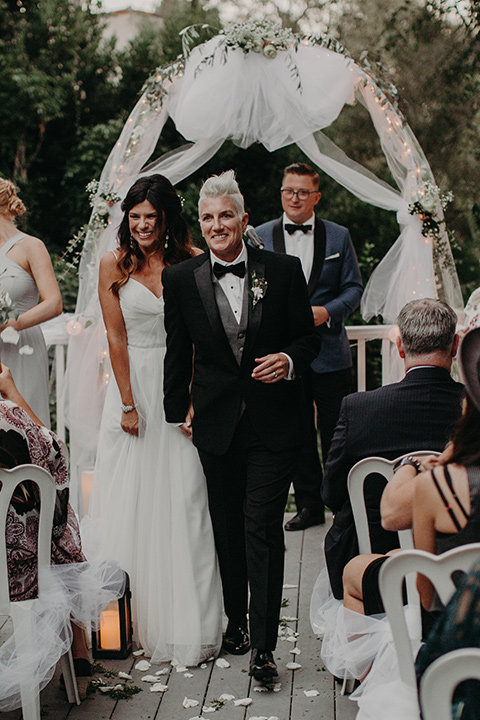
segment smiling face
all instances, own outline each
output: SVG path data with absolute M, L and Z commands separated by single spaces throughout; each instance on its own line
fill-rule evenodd
M 239 216 L 232 199 L 227 197 L 207 197 L 201 201 L 200 214 L 199 220 L 202 234 L 206 241 L 209 248 L 217 257 L 225 262 L 233 262 L 241 252 L 243 240 L 242 236 L 248 222 L 248 215 Z
M 310 191 L 306 200 L 300 200 L 296 194 L 289 200 L 285 198 L 283 193 L 281 193 L 282 205 L 284 211 L 290 221 L 296 224 L 303 224 L 313 215 L 315 206 L 320 199 L 321 195 L 316 186 L 313 176 L 307 175 L 302 175 L 291 173 L 287 173 L 283 179 L 282 185 L 282 189 L 290 189 L 296 191 Z
M 136 205 L 129 211 L 128 217 L 130 233 L 142 251 L 149 251 L 159 243 L 160 233 L 161 217 L 159 222 L 158 214 L 154 207 L 147 199 Z

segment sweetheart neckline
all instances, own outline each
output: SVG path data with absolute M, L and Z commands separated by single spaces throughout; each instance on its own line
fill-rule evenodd
M 139 285 L 145 288 L 155 299 L 159 300 L 163 300 L 163 294 L 159 296 L 158 296 L 149 288 L 144 284 L 138 280 L 132 277 L 129 277 L 129 281 L 131 280 L 135 282 Z

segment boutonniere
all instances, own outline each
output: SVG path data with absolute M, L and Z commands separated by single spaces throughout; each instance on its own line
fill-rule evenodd
M 268 284 L 266 278 L 259 276 L 257 276 L 256 271 L 252 271 L 250 278 L 250 284 L 248 292 L 252 298 L 252 307 L 254 308 L 257 303 L 265 296 Z

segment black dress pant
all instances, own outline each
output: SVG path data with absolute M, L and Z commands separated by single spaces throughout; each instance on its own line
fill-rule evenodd
M 248 585 L 250 589 L 249 611 L 251 643 L 254 648 L 272 650 L 276 647 L 284 574 L 284 544 L 283 523 L 284 509 L 299 450 L 284 450 L 273 452 L 264 446 L 244 413 L 238 425 L 230 447 L 226 454 L 218 456 L 199 451 L 207 482 L 209 505 L 222 581 L 225 611 L 230 621 L 244 625 L 247 611 Z
M 324 508 L 321 496 L 321 488 L 323 476 L 322 465 L 319 458 L 317 438 L 317 427 L 320 434 L 323 462 L 325 464 L 333 435 L 338 420 L 342 399 L 352 391 L 352 377 L 351 368 L 341 370 L 328 373 L 316 373 L 310 369 L 302 376 L 304 384 L 309 426 L 309 434 L 302 448 L 293 483 L 295 492 L 295 498 L 298 511 L 306 507 L 316 513 L 323 514 Z

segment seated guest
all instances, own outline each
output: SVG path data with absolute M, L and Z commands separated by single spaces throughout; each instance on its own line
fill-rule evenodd
M 120 594 L 122 588 L 117 586 L 118 593 L 102 595 L 103 589 L 89 585 L 95 597 L 81 598 L 82 591 L 86 586 L 87 565 L 82 550 L 78 522 L 69 502 L 69 481 L 66 460 L 55 434 L 43 426 L 16 388 L 9 369 L 3 365 L 0 374 L 0 467 L 12 468 L 18 465 L 33 463 L 47 470 L 54 478 L 57 491 L 53 523 L 51 555 L 52 566 L 65 566 L 65 571 L 52 575 L 45 600 L 45 608 L 40 608 L 35 619 L 37 629 L 41 632 L 42 642 L 38 642 L 38 657 L 25 659 L 13 652 L 14 638 L 10 638 L 0 647 L 0 711 L 11 710 L 21 705 L 18 681 L 19 675 L 28 671 L 23 661 L 34 667 L 42 689 L 53 674 L 56 662 L 67 649 L 71 640 L 75 667 L 78 678 L 79 694 L 85 698 L 91 670 L 84 629 L 79 625 L 90 611 L 86 606 L 88 600 L 92 600 L 95 607 Z M 37 531 L 39 511 L 39 493 L 35 483 L 27 481 L 17 487 L 8 511 L 6 525 L 6 544 L 10 599 L 15 602 L 36 598 L 38 594 L 37 561 Z M 73 638 L 64 638 L 63 629 L 72 614 L 74 621 L 71 626 Z
M 420 464 L 413 457 L 405 459 L 392 482 L 394 488 L 393 497 L 398 499 L 398 517 L 395 521 L 394 502 L 389 498 L 389 525 L 399 529 L 413 528 L 415 548 L 439 555 L 457 546 L 480 541 L 480 419 L 480 328 L 466 334 L 460 349 L 460 363 L 467 393 L 462 416 L 456 424 L 449 449 L 431 470 L 420 472 Z M 379 568 L 389 557 L 371 554 L 356 557 L 346 566 L 344 574 L 344 607 L 355 612 L 375 615 L 384 612 L 378 586 Z M 368 718 L 385 717 L 373 711 L 379 702 L 379 695 L 389 684 L 389 693 L 395 687 L 401 690 L 401 686 L 392 686 L 394 664 L 388 663 L 386 651 L 377 652 L 368 680 L 357 695 L 362 713 Z M 424 576 L 418 574 L 417 585 L 423 608 L 430 613 L 441 608 L 432 583 Z M 363 625 L 364 639 L 372 636 L 372 625 L 366 619 Z M 412 712 L 405 715 L 405 720 L 419 716 L 415 704 Z M 356 620 L 351 615 L 347 617 L 352 627 Z M 348 647 L 345 643 L 339 652 L 345 653 Z M 405 494 L 410 500 L 410 508 L 404 501 Z M 396 706 L 398 698 L 392 698 L 392 708 Z M 373 624 L 382 622 L 372 619 Z M 386 674 L 384 667 L 390 668 Z M 406 712 L 404 705 L 401 712 Z M 377 627 L 374 632 L 379 635 Z M 392 658 L 396 662 L 394 652 Z
M 480 648 L 480 560 L 474 564 L 469 574 L 462 579 L 453 597 L 438 618 L 432 630 L 418 654 L 415 662 L 416 668 L 417 680 L 419 687 L 423 675 L 430 664 L 443 655 L 452 651 L 462 648 Z M 478 710 L 480 706 L 480 680 L 469 680 L 459 685 L 454 693 L 452 717 L 459 718 L 463 720 L 478 720 Z
M 444 448 L 453 426 L 460 414 L 464 387 L 450 377 L 451 364 L 457 348 L 456 314 L 447 304 L 439 300 L 426 298 L 408 303 L 401 311 L 397 319 L 399 330 L 397 345 L 400 356 L 404 361 L 406 375 L 402 381 L 372 391 L 355 393 L 344 398 L 339 419 L 328 456 L 323 484 L 324 503 L 334 511 L 334 522 L 325 539 L 325 555 L 332 591 L 335 598 L 343 598 L 342 576 L 345 565 L 358 554 L 358 545 L 347 487 L 347 478 L 350 470 L 359 460 L 373 455 L 393 459 L 410 451 L 426 449 L 440 451 Z M 380 498 L 385 484 L 377 475 L 367 479 L 365 494 L 373 553 L 385 553 L 399 546 L 397 534 L 383 530 L 380 523 Z

